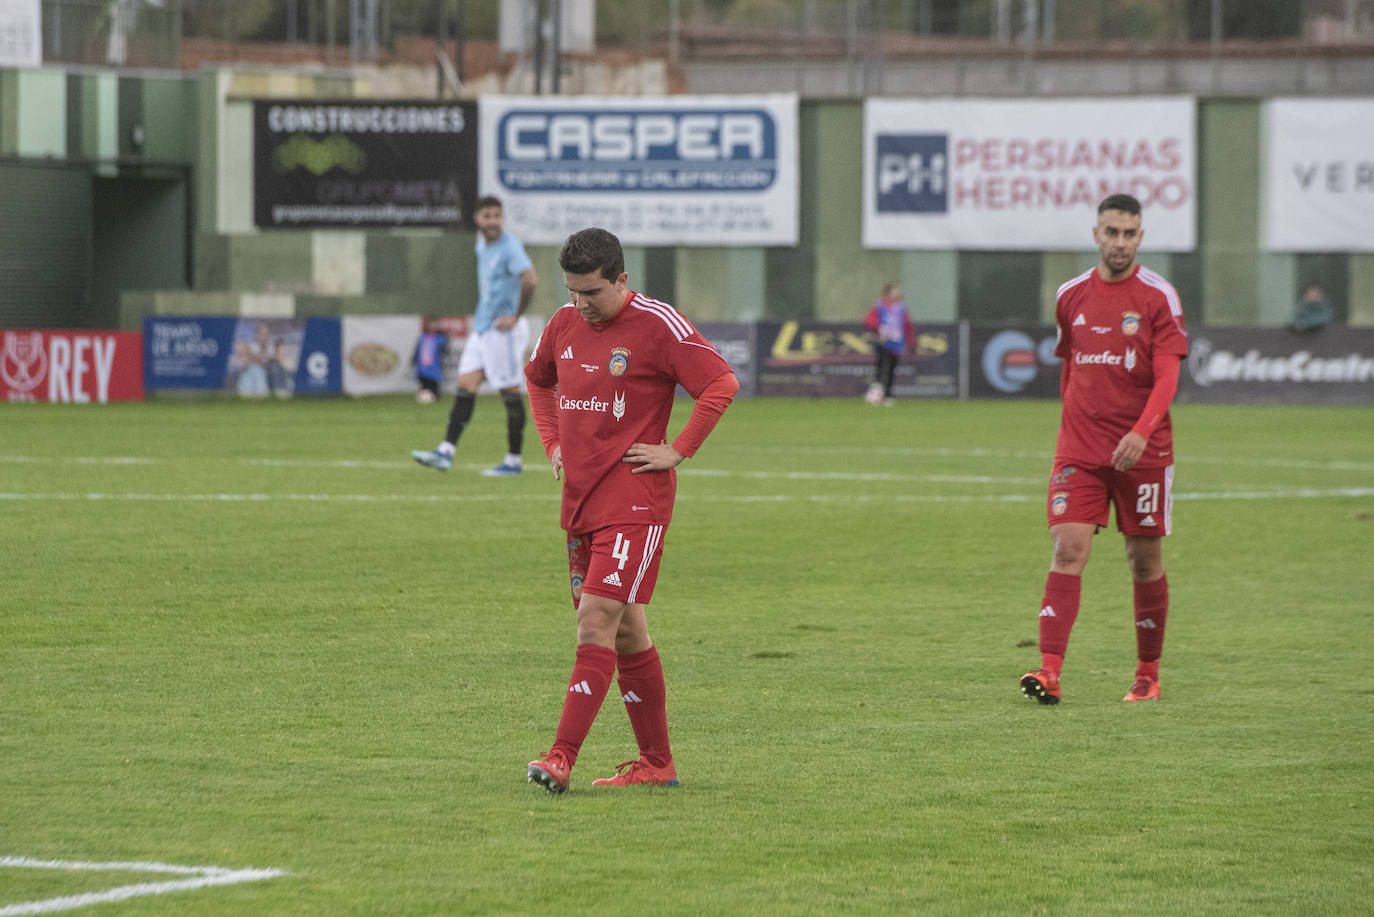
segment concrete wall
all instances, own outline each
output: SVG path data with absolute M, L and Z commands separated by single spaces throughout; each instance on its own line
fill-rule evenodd
M 226 307 L 336 314 L 340 311 L 467 313 L 475 302 L 473 233 L 430 230 L 260 231 L 253 224 L 252 99 L 263 97 L 367 97 L 375 90 L 366 73 L 205 69 L 193 75 L 40 69 L 0 71 L 0 156 L 87 162 L 93 176 L 168 163 L 190 175 L 192 293 L 131 296 L 117 314 L 127 327 L 138 308 L 210 312 Z M 790 318 L 855 319 L 864 313 L 888 279 L 901 283 L 918 320 L 946 321 L 969 315 L 1036 321 L 1050 319 L 1056 286 L 1096 262 L 1087 225 L 1081 252 L 995 253 L 865 250 L 861 242 L 862 100 L 857 98 L 806 99 L 800 109 L 799 245 L 791 248 L 712 247 L 626 250 L 631 286 L 678 305 L 696 319 L 735 321 Z M 1175 281 L 1191 324 L 1278 325 L 1286 320 L 1311 259 L 1260 249 L 1261 99 L 1224 96 L 1199 100 L 1199 220 L 1196 252 L 1170 255 L 1150 252 L 1147 241 L 1140 260 Z M 1333 291 L 1355 324 L 1374 325 L 1374 255 L 1335 255 L 1341 289 Z M 541 279 L 534 309 L 546 315 L 566 300 L 555 246 L 529 250 Z M 129 276 L 154 276 L 154 271 L 133 270 Z

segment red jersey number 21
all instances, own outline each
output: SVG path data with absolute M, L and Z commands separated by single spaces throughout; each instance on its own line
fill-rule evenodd
M 615 544 L 611 552 L 611 556 L 619 560 L 618 570 L 624 570 L 629 557 L 629 552 L 631 548 L 631 541 L 623 538 L 623 533 L 617 532 L 616 537 Z

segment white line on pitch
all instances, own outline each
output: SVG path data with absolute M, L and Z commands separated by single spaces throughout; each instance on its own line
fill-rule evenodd
M 851 454 L 869 456 L 899 456 L 968 459 L 1010 459 L 1046 462 L 1053 456 L 1051 451 L 901 447 L 790 446 L 772 448 L 794 456 L 801 454 Z M 1184 462 L 1188 464 L 1262 467 L 1341 471 L 1374 471 L 1374 462 L 1365 461 L 1267 458 L 1189 454 L 1185 451 Z M 414 461 L 345 459 L 299 459 L 260 457 L 234 459 L 237 463 L 260 467 L 367 469 L 385 470 L 416 467 Z M 120 456 L 44 457 L 21 455 L 0 455 L 0 463 L 26 464 L 146 465 L 192 461 L 190 457 L 166 458 Z M 785 472 L 740 472 L 706 469 L 682 469 L 682 473 L 719 476 L 789 474 Z M 472 470 L 487 468 L 487 464 L 470 463 L 453 466 Z M 750 450 L 752 454 L 770 451 L 768 446 Z
M 393 494 L 212 493 L 208 494 L 134 493 L 34 493 L 0 492 L 0 501 L 216 502 L 239 503 L 271 502 L 442 503 L 486 502 L 515 500 L 549 502 L 559 499 L 559 494 Z M 710 502 L 805 502 L 828 503 L 873 502 L 956 503 L 1022 502 L 1044 500 L 1043 494 L 1020 494 L 982 495 L 882 494 L 797 495 L 775 494 L 735 495 L 679 494 L 679 500 Z M 1374 497 L 1374 488 L 1355 487 L 1326 489 L 1289 489 L 1176 493 L 1173 499 L 1187 501 L 1265 500 Z
M 78 871 L 127 872 L 182 875 L 188 878 L 167 881 L 131 884 L 98 891 L 0 906 L 0 917 L 51 913 L 138 897 L 264 880 L 288 875 L 285 871 L 277 869 L 230 869 L 214 866 L 189 866 L 150 862 L 94 862 L 51 860 L 8 856 L 0 858 L 0 867 Z

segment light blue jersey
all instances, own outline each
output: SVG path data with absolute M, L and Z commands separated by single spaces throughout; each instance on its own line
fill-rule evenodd
M 509 233 L 504 234 L 490 245 L 479 233 L 475 246 L 479 294 L 479 298 L 473 321 L 473 331 L 479 334 L 488 331 L 496 318 L 506 315 L 516 315 L 519 306 L 521 273 L 533 266 L 520 240 Z

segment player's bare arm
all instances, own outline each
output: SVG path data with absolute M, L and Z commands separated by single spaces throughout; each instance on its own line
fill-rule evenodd
M 1119 471 L 1127 471 L 1134 467 L 1144 453 L 1147 442 L 1145 438 L 1138 433 L 1131 431 L 1124 435 L 1112 453 L 1111 462 L 1114 468 Z
M 664 443 L 654 445 L 634 442 L 627 450 L 621 461 L 627 463 L 636 463 L 640 467 L 632 468 L 632 474 L 652 471 L 665 471 L 675 467 L 686 459 L 671 445 Z
M 549 457 L 552 467 L 555 480 L 561 480 L 563 465 L 561 453 L 561 445 L 554 447 Z

